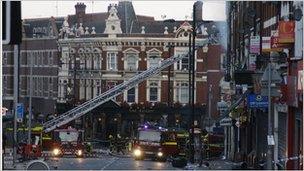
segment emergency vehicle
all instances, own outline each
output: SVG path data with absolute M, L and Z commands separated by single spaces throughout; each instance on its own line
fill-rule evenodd
M 83 142 L 84 137 L 83 130 L 78 130 L 71 127 L 66 128 L 68 129 L 58 129 L 54 130 L 53 135 L 53 155 L 56 156 L 70 155 L 74 155 L 77 157 L 83 157 L 84 155 L 85 150 L 85 146 Z
M 174 157 L 179 155 L 181 151 L 179 147 L 181 147 L 178 143 L 178 139 L 177 132 L 163 128 L 161 127 L 146 124 L 138 128 L 138 134 L 134 142 L 133 147 L 133 155 L 136 160 L 141 160 L 147 158 L 149 158 L 157 160 L 164 161 L 169 157 Z
M 27 144 L 28 128 L 24 127 L 19 127 L 17 130 L 17 136 L 19 137 L 20 141 L 18 144 L 17 153 L 21 155 L 24 160 L 32 159 L 36 159 L 42 156 L 42 149 L 43 141 L 42 141 L 44 137 L 42 133 L 42 126 L 36 126 L 31 129 L 31 140 L 32 144 Z M 6 128 L 6 133 L 8 137 L 9 141 L 13 142 L 13 128 Z
M 207 157 L 206 155 L 206 157 L 210 158 L 211 157 L 218 157 L 223 153 L 224 149 L 224 135 L 220 134 L 217 134 L 209 133 L 204 136 L 203 137 L 203 142 Z

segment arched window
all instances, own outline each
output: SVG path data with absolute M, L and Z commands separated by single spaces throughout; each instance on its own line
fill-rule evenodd
M 160 56 L 156 54 L 152 54 L 152 55 L 148 57 L 148 62 L 149 68 L 155 67 L 159 66 L 160 62 Z
M 161 51 L 155 48 L 152 49 L 148 51 L 147 52 L 147 57 L 148 55 L 147 62 L 147 68 L 156 67 L 160 65 L 161 59 Z
M 137 70 L 137 56 L 136 58 L 135 54 L 127 54 L 126 60 L 127 64 L 126 68 L 124 69 L 132 71 Z

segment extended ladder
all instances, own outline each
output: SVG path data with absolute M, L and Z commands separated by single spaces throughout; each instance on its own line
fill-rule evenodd
M 188 56 L 189 55 L 180 55 L 178 56 L 174 56 L 165 60 L 163 60 L 159 66 L 150 68 L 147 70 L 143 72 L 136 75 L 129 80 L 116 86 L 113 88 L 90 100 L 89 100 L 82 104 L 53 119 L 44 123 L 43 125 L 44 129 L 45 132 L 49 132 L 76 119 L 84 115 L 95 108 L 113 98 L 124 92 L 124 91 L 129 89 L 135 86 L 145 80 L 160 72 L 162 70 L 176 62 Z

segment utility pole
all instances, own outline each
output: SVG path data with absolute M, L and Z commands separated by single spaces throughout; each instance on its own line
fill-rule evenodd
M 30 58 L 30 80 L 29 85 L 30 83 L 29 88 L 30 88 L 29 101 L 29 109 L 28 124 L 28 139 L 27 143 L 30 144 L 31 144 L 31 129 L 32 125 L 31 127 L 32 111 L 32 94 L 33 84 L 32 75 L 33 59 L 33 55 L 31 55 Z
M 168 104 L 169 114 L 168 112 L 169 118 L 168 116 L 169 120 L 168 118 L 169 123 L 169 127 L 170 126 L 174 125 L 171 123 L 173 118 L 171 110 L 171 98 L 172 100 L 171 95 L 172 95 L 171 91 L 172 93 L 171 80 L 171 64 L 168 68 L 168 93 L 167 91 L 168 95 Z M 169 59 L 171 56 L 171 50 L 173 46 L 170 44 L 168 45 L 169 49 L 168 48 L 169 52 Z
M 269 65 L 268 80 L 268 138 L 269 140 L 272 135 L 272 131 L 271 116 L 271 81 L 272 79 L 271 80 L 272 75 L 271 77 L 272 69 L 272 64 L 270 61 Z M 269 141 L 268 143 L 267 158 L 267 168 L 268 170 L 272 170 L 272 146 Z
M 194 100 L 195 76 L 195 46 L 196 28 L 196 3 L 194 3 L 193 6 L 193 14 L 192 31 L 192 49 L 191 54 L 192 52 L 191 59 L 191 67 L 192 73 L 191 82 L 191 103 L 192 113 L 191 111 L 192 117 L 192 144 L 193 142 L 192 147 L 193 163 L 194 161 L 194 156 L 197 156 L 193 153 L 197 150 L 194 150 L 194 138 L 195 118 L 194 104 Z
M 16 159 L 17 151 L 17 131 L 18 127 L 17 122 L 17 105 L 19 101 L 19 54 L 20 56 L 19 50 L 20 46 L 16 44 L 14 46 L 14 132 L 13 130 L 14 134 L 13 139 L 14 139 L 13 144 L 13 159 L 14 165 L 15 165 L 17 158 Z
M 209 124 L 208 122 L 209 128 L 209 132 L 211 129 L 210 123 L 211 117 L 211 110 L 212 96 L 212 84 L 209 85 L 208 98 L 208 116 L 209 114 L 208 118 Z

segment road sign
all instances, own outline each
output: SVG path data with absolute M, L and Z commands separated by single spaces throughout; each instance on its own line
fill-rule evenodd
M 268 108 L 268 98 L 267 96 L 263 96 L 254 94 L 249 94 L 251 95 L 248 95 L 247 99 L 249 107 L 252 108 Z
M 224 111 L 228 109 L 228 107 L 227 102 L 223 101 L 219 101 L 221 102 L 217 102 L 217 110 L 222 111 Z
M 275 145 L 274 136 L 272 135 L 267 135 L 267 139 L 268 145 Z
M 17 112 L 17 120 L 20 122 L 22 122 L 24 114 L 24 107 L 22 103 L 18 103 L 17 106 L 17 110 L 16 108 Z
M 279 88 L 280 87 L 274 86 L 276 87 L 271 87 L 270 96 L 275 97 L 280 97 L 281 96 L 281 92 Z M 262 85 L 261 91 L 261 95 L 266 96 L 268 96 L 268 88 L 263 86 Z
M 19 1 L 3 1 L 2 6 L 2 22 L 3 20 L 2 27 L 2 32 L 3 30 L 2 36 L 3 34 L 2 38 L 3 44 L 20 44 L 22 39 L 22 31 L 21 8 L 21 2 Z
M 225 117 L 227 118 L 223 118 L 220 122 L 220 126 L 232 126 L 232 119 L 229 117 Z
M 261 79 L 261 82 L 264 83 L 268 83 L 269 73 L 270 71 L 271 73 L 271 83 L 281 83 L 282 79 L 280 75 L 279 75 L 277 71 L 273 66 L 269 64 L 265 70 Z

